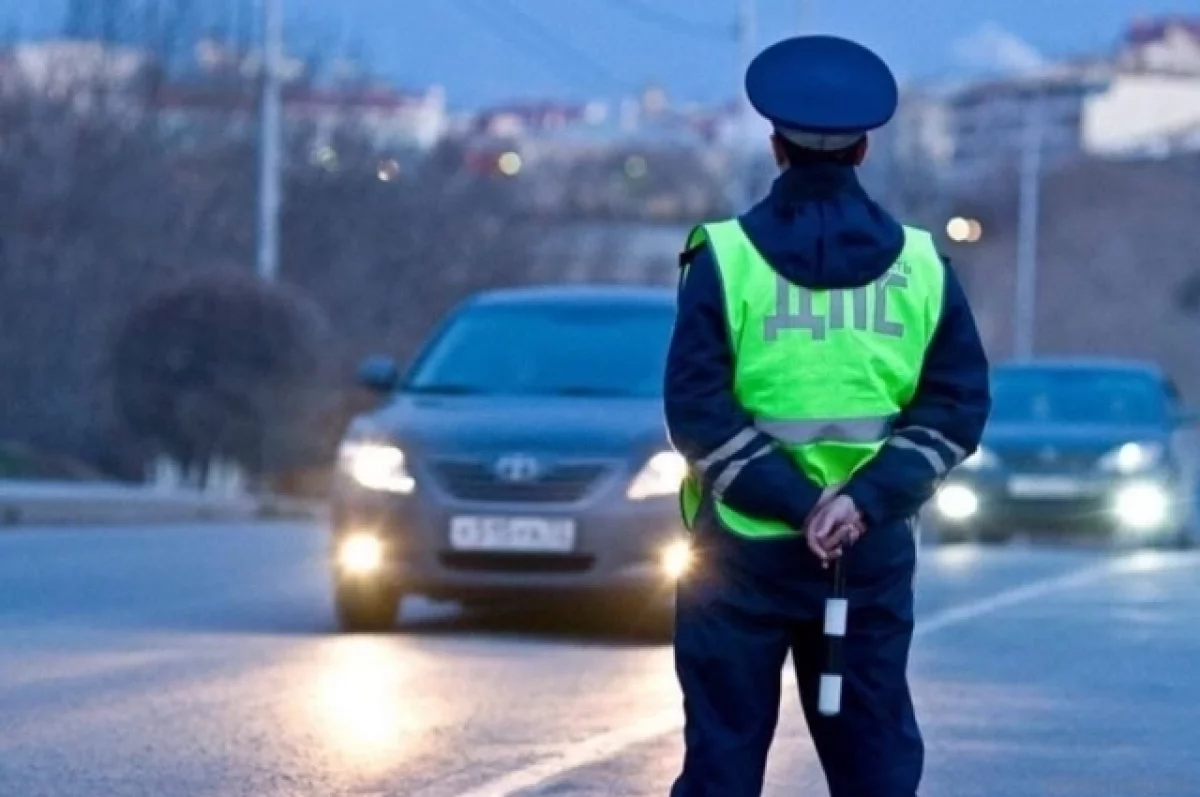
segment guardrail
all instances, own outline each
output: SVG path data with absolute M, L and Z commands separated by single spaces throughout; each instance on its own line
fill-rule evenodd
M 0 481 L 0 525 L 57 525 L 132 524 L 207 521 L 243 521 L 286 518 L 316 519 L 323 516 L 324 508 L 321 504 L 273 496 L 250 496 L 231 498 L 184 490 L 167 490 L 107 483 Z

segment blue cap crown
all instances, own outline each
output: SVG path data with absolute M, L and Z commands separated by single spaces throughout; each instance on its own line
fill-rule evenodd
M 752 61 L 746 73 L 745 88 L 751 105 L 780 131 L 800 144 L 820 149 L 834 149 L 851 144 L 858 137 L 887 123 L 894 116 L 898 103 L 898 88 L 894 75 L 882 59 L 866 47 L 842 38 L 824 35 L 814 35 L 786 39 L 768 47 Z

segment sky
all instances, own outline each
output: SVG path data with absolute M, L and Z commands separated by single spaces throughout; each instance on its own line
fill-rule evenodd
M 293 28 L 362 40 L 375 68 L 403 85 L 418 88 L 434 84 L 444 86 L 452 106 L 472 107 L 518 100 L 608 98 L 628 93 L 654 81 L 677 100 L 709 103 L 727 99 L 741 88 L 741 65 L 732 32 L 738 0 L 284 0 Z M 1051 57 L 1110 50 L 1129 21 L 1140 14 L 1200 14 L 1200 0 L 757 0 L 758 47 L 799 32 L 831 33 L 853 38 L 880 52 L 902 79 L 938 78 L 975 71 L 1017 70 Z M 64 0 L 0 0 L 0 20 L 17 23 L 24 32 L 44 35 L 59 21 Z

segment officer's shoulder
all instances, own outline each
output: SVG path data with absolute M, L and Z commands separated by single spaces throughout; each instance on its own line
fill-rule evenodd
M 711 297 L 719 294 L 722 290 L 721 281 L 714 256 L 708 242 L 700 242 L 688 247 L 679 255 L 679 289 L 694 297 Z
M 707 242 L 703 241 L 687 247 L 678 255 L 678 264 L 681 269 L 685 269 L 692 265 L 700 255 L 707 247 Z
M 945 276 L 948 281 L 952 281 L 957 284 L 959 280 L 956 267 L 952 259 L 942 251 L 938 250 L 938 258 L 942 266 Z
M 709 244 L 708 234 L 695 236 L 688 240 L 688 245 L 684 246 L 683 251 L 679 253 L 679 269 L 687 269 L 692 265 L 700 264 L 712 259 L 712 248 Z

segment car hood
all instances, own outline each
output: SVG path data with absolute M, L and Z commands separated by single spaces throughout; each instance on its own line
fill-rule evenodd
M 434 452 L 439 455 L 496 455 L 515 452 L 548 454 L 577 457 L 615 457 L 641 456 L 668 446 L 660 399 L 602 399 L 567 397 L 399 396 L 377 411 L 357 418 L 350 430 L 385 435 L 417 454 Z
M 1163 427 L 1155 425 L 1108 425 L 1086 424 L 1032 424 L 1026 423 L 1004 424 L 990 424 L 983 437 L 983 446 L 1001 450 L 1023 448 L 1031 446 L 1051 446 L 1067 449 L 1105 449 L 1112 448 L 1131 442 L 1162 442 L 1167 435 Z

